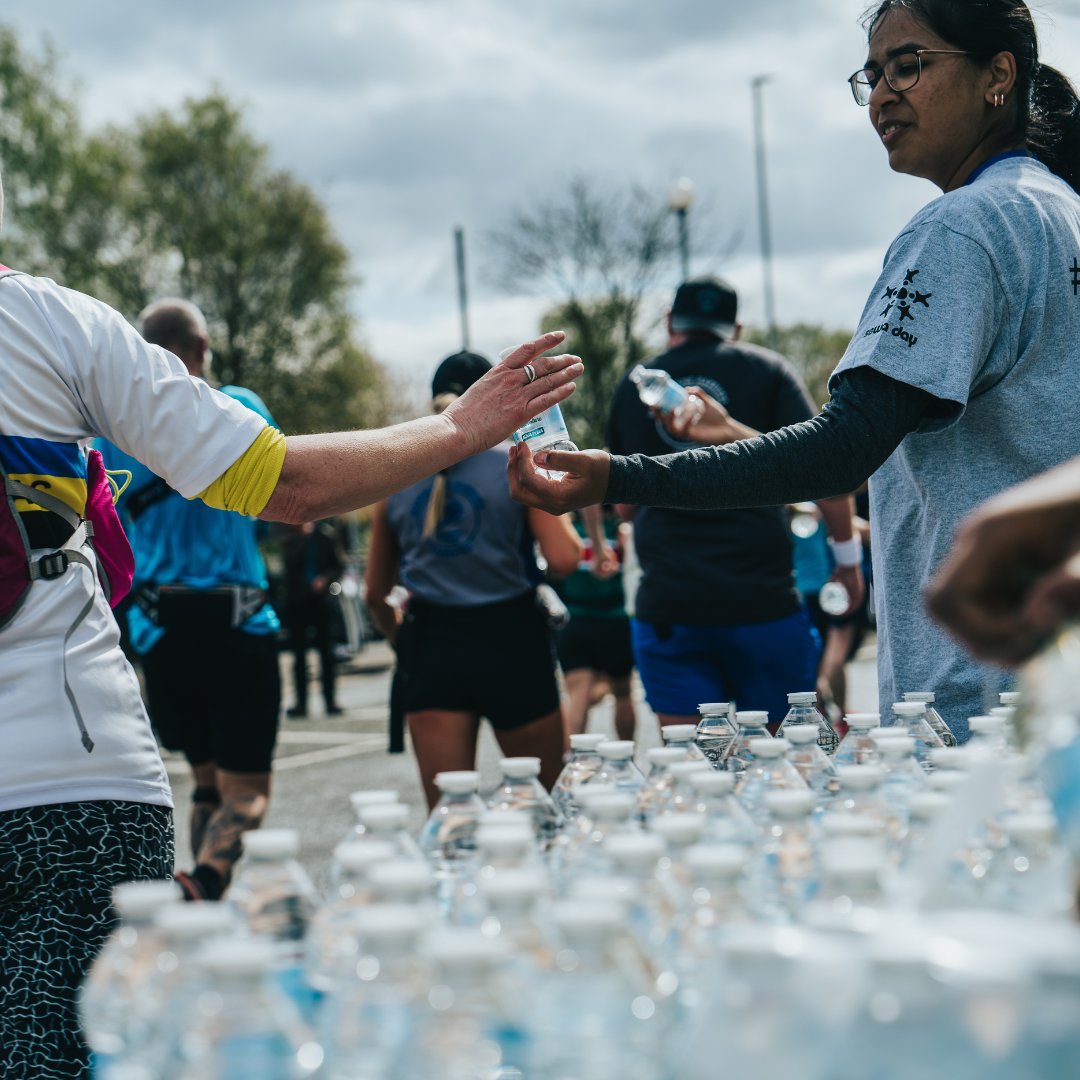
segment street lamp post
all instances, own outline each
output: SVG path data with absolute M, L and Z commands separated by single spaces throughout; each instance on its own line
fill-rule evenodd
M 461 329 L 462 351 L 468 351 L 470 347 L 470 340 L 468 318 L 468 304 L 465 263 L 464 229 L 458 225 L 454 230 L 455 259 Z
M 688 212 L 694 198 L 694 189 L 692 181 L 684 177 L 675 182 L 669 193 L 668 200 L 669 207 L 677 216 L 682 281 L 689 280 L 689 255 Z
M 763 266 L 765 310 L 769 344 L 774 350 L 777 343 L 772 268 L 772 255 L 765 162 L 765 147 L 763 129 L 763 109 L 761 92 L 764 85 L 771 80 L 771 76 L 760 75 L 752 79 L 753 103 L 753 118 L 756 152 L 760 242 Z

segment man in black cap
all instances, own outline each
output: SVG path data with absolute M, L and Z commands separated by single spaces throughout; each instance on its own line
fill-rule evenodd
M 662 725 L 697 722 L 699 703 L 733 700 L 741 710 L 765 710 L 775 726 L 787 711 L 786 693 L 815 689 L 820 642 L 795 586 L 788 519 L 783 507 L 727 511 L 692 511 L 642 507 L 634 512 L 634 545 L 643 571 L 634 606 L 633 632 L 635 660 L 650 704 Z M 668 317 L 669 350 L 644 366 L 664 371 L 707 401 L 710 442 L 732 442 L 811 418 L 816 411 L 802 382 L 784 357 L 740 341 L 736 293 L 724 280 L 705 276 L 680 284 Z M 681 438 L 687 420 L 659 416 L 644 405 L 628 375 L 613 395 L 606 440 L 612 453 L 660 456 L 701 445 Z M 854 548 L 851 499 L 822 500 L 827 529 L 846 560 L 853 556 L 839 542 Z M 845 573 L 853 606 L 861 598 L 862 578 L 856 570 Z

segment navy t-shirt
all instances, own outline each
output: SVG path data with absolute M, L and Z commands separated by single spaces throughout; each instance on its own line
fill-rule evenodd
M 786 617 L 796 611 L 801 601 L 794 582 L 791 541 L 786 513 L 779 507 L 738 510 L 678 510 L 641 506 L 634 517 L 634 544 L 643 572 L 635 606 L 635 617 L 648 622 L 735 625 L 761 622 Z M 683 385 L 698 385 L 724 405 L 734 419 L 763 433 L 808 419 L 817 413 L 802 382 L 788 362 L 777 354 L 752 345 L 699 339 L 676 347 L 644 366 L 662 369 Z M 697 445 L 675 440 L 652 418 L 627 375 L 613 396 L 607 431 L 607 447 L 615 454 L 665 455 Z

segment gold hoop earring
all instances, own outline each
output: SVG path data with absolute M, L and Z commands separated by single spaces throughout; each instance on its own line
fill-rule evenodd
M 999 92 L 994 95 L 994 107 L 1003 107 L 1005 103 L 1005 93 Z

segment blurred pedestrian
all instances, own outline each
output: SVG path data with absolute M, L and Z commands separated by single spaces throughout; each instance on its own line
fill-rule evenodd
M 336 533 L 328 523 L 307 522 L 285 534 L 283 542 L 285 609 L 284 616 L 293 663 L 294 704 L 286 711 L 291 718 L 306 718 L 308 714 L 308 649 L 314 647 L 318 655 L 321 686 L 325 716 L 337 716 L 343 712 L 336 699 L 336 660 L 334 650 L 334 602 L 330 587 L 339 581 L 344 569 L 343 555 Z
M 391 496 L 375 508 L 365 581 L 367 602 L 376 625 L 396 649 L 399 669 L 399 693 L 429 807 L 439 800 L 434 778 L 439 772 L 474 769 L 480 721 L 486 717 L 505 756 L 537 756 L 541 762 L 541 781 L 550 789 L 560 770 L 567 742 L 550 627 L 536 590 L 542 579 L 533 549 L 537 543 L 551 573 L 560 577 L 575 570 L 582 546 L 569 520 L 525 509 L 510 498 L 506 483 L 507 445 L 498 445 Z M 440 415 L 492 367 L 486 358 L 468 351 L 448 356 L 437 368 L 432 383 L 433 409 Z M 398 583 L 410 593 L 403 619 L 387 598 Z
M 1071 400 L 1080 374 L 1080 101 L 1070 81 L 1040 60 L 1034 21 L 1023 0 L 884 0 L 867 19 L 868 57 L 849 80 L 856 102 L 864 107 L 894 171 L 929 179 L 944 193 L 917 213 L 891 244 L 852 341 L 830 381 L 831 400 L 815 419 L 756 438 L 657 459 L 610 457 L 604 453 L 514 455 L 513 489 L 530 504 L 560 511 L 606 499 L 685 508 L 777 505 L 846 492 L 870 478 L 880 708 L 885 711 L 906 691 L 935 691 L 936 706 L 961 742 L 967 738 L 967 720 L 1012 683 L 1006 672 L 979 664 L 923 612 L 922 591 L 949 548 L 955 526 L 986 498 L 1080 453 L 1080 428 L 1062 415 L 1062 402 Z M 557 485 L 536 472 L 533 465 L 566 472 Z

